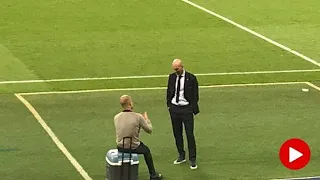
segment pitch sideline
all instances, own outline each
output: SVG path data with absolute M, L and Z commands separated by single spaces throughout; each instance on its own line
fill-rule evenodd
M 181 0 L 184 2 L 207 13 L 212 15 L 239 28 L 247 32 L 276 46 L 293 54 L 319 67 L 320 67 L 320 63 L 298 52 L 289 48 L 289 47 L 283 45 L 277 42 L 258 33 L 250 29 L 231 20 L 221 15 L 207 9 L 195 3 L 188 0 Z
M 73 78 L 53 79 L 24 80 L 1 81 L 0 80 L 0 84 L 25 84 L 36 83 L 57 82 L 78 81 L 85 81 L 106 80 L 110 80 L 131 79 L 140 79 L 161 78 L 166 78 L 169 76 L 167 75 L 143 75 L 139 76 L 128 76 L 108 77 L 93 77 Z M 211 73 L 195 73 L 196 76 L 213 76 L 234 75 L 242 75 L 263 74 L 273 74 L 288 73 L 292 73 L 313 72 L 320 72 L 320 69 L 296 69 L 294 70 L 284 70 L 264 71 L 258 71 L 240 72 L 242 71 L 236 72 L 231 72 Z
M 66 148 L 64 145 L 58 138 L 51 129 L 42 118 L 40 115 L 32 105 L 24 98 L 20 95 L 19 94 L 15 94 L 15 95 L 26 107 L 32 114 L 40 124 L 50 137 L 56 145 L 62 152 L 67 158 L 75 168 L 85 180 L 92 180 L 90 176 L 88 174 L 83 168 L 77 161 L 70 153 Z
M 145 88 L 124 88 L 104 89 L 98 89 L 80 90 L 60 91 L 53 91 L 35 92 L 17 93 L 15 94 L 22 95 L 36 95 L 55 94 L 67 94 L 84 93 L 101 92 L 120 91 L 135 91 L 154 90 L 164 90 L 167 88 L 165 87 L 149 87 Z M 310 82 L 272 82 L 270 83 L 256 83 L 236 84 L 231 84 L 219 85 L 215 85 L 199 86 L 199 88 L 214 88 L 233 87 L 239 87 L 258 86 L 263 86 L 282 85 L 287 85 L 302 84 L 306 84 L 310 86 L 308 83 Z

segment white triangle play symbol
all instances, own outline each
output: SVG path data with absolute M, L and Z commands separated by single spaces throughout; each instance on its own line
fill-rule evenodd
M 293 148 L 289 147 L 289 161 L 290 163 L 294 161 L 303 156 L 303 154 Z

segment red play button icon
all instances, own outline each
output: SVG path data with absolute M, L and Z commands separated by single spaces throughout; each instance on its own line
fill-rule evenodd
M 279 154 L 280 160 L 285 167 L 292 170 L 297 170 L 302 168 L 306 166 L 309 162 L 311 153 L 308 144 L 302 140 L 301 139 L 293 138 L 294 139 L 290 139 L 283 143 L 283 144 L 280 149 Z

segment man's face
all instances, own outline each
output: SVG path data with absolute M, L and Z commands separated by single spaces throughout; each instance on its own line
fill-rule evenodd
M 179 75 L 181 75 L 183 72 L 183 66 L 174 64 L 173 65 L 172 67 L 175 72 Z

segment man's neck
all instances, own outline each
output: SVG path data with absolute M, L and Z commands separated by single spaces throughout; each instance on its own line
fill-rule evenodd
M 124 109 L 123 112 L 132 112 L 132 109 L 131 109 L 127 108 L 129 109 Z

